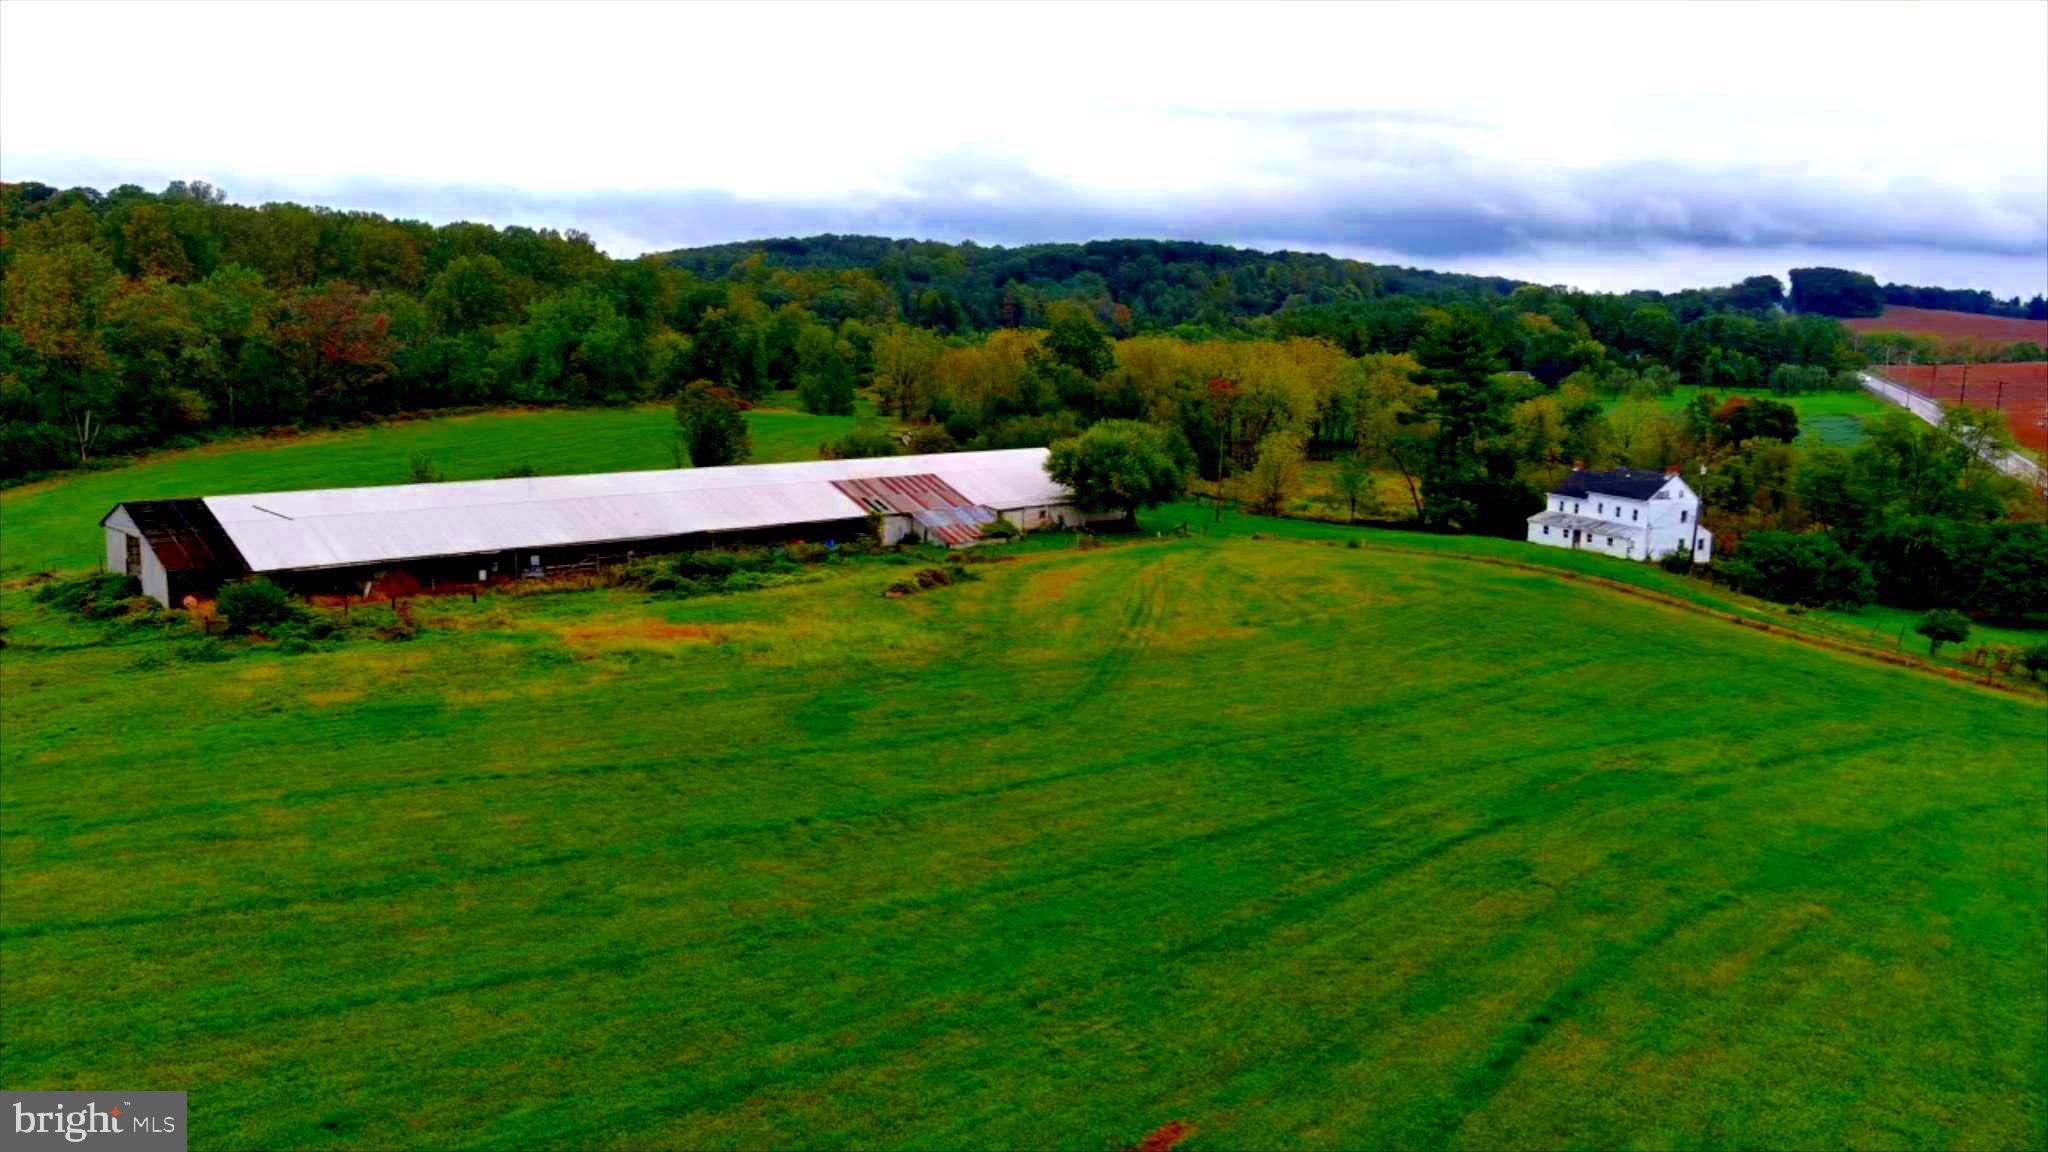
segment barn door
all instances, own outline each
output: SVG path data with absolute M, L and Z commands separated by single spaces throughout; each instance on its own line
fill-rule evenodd
M 125 546 L 125 574 L 138 579 L 142 577 L 142 565 L 140 543 L 138 536 L 124 534 Z

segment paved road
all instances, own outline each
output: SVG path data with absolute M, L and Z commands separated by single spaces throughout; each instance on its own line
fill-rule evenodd
M 1904 407 L 1930 424 L 1939 425 L 1942 419 L 1942 408 L 1939 402 L 1901 385 L 1870 373 L 1858 373 L 1863 387 L 1884 400 Z M 2019 452 L 1993 453 L 1988 457 L 1994 465 L 2007 474 L 2038 487 L 2048 485 L 2048 472 Z

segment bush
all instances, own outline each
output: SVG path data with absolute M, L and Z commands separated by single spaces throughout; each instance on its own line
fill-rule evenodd
M 1683 575 L 1691 572 L 1694 566 L 1689 550 L 1682 548 L 1670 550 L 1659 559 L 1658 563 L 1667 572 Z
M 1020 537 L 1023 533 L 1018 525 L 999 514 L 995 520 L 980 526 L 981 535 L 992 540 L 1008 540 Z
M 721 590 L 728 593 L 753 591 L 768 586 L 769 577 L 757 571 L 739 571 L 725 578 Z
M 2019 657 L 2019 665 L 2026 670 L 2031 678 L 2039 680 L 2044 672 L 2048 672 L 2048 641 L 2043 641 L 2032 645 L 2022 651 Z
M 760 552 L 733 552 L 713 549 L 679 555 L 674 561 L 673 572 L 680 579 L 708 578 L 720 581 L 741 571 L 755 571 L 764 566 L 765 558 Z
M 260 576 L 223 584 L 216 596 L 217 611 L 228 619 L 233 631 L 264 631 L 295 620 L 299 613 L 285 590 L 266 578 Z
M 1843 551 L 1829 535 L 1766 531 L 1752 533 L 1743 538 L 1739 553 L 1721 566 L 1730 584 L 1740 590 L 1772 600 L 1815 607 L 1857 609 L 1875 598 L 1876 585 L 1868 566 Z
M 884 457 L 896 455 L 899 447 L 898 442 L 885 426 L 876 421 L 862 420 L 839 439 L 822 445 L 821 454 L 825 459 L 858 459 Z
M 926 454 L 953 452 L 956 446 L 954 440 L 944 427 L 937 425 L 918 425 L 905 433 L 905 449 L 912 454 Z
M 127 602 L 140 595 L 140 584 L 133 577 L 117 573 L 97 573 L 91 575 L 48 582 L 39 587 L 33 595 L 36 601 L 61 610 L 74 612 L 87 618 L 101 618 L 123 614 L 128 610 Z

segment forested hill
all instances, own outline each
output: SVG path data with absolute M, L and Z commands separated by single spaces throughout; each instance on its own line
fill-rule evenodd
M 1506 297 L 1524 282 L 1506 278 L 1430 271 L 1293 251 L 1264 252 L 1209 243 L 1139 239 L 1037 244 L 1009 247 L 830 234 L 801 238 L 775 238 L 676 250 L 653 257 L 706 278 L 722 278 L 757 261 L 760 268 L 796 271 L 867 271 L 892 288 L 912 312 L 924 306 L 928 326 L 946 329 L 1017 327 L 1040 324 L 1046 304 L 1061 299 L 1096 305 L 1099 311 L 1128 310 L 1119 326 L 1131 331 L 1168 329 L 1184 323 L 1223 327 L 1236 319 L 1270 315 L 1285 308 L 1394 295 L 1464 300 Z

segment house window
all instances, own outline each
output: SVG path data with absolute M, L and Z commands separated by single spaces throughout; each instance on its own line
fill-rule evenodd
M 1600 514 L 1604 515 L 1604 503 L 1596 504 L 1596 514 Z
M 1688 510 L 1681 510 L 1681 524 L 1688 522 Z
M 1577 514 L 1580 510 L 1580 505 L 1575 502 L 1573 506 L 1573 512 Z
M 1552 533 L 1549 526 L 1544 526 L 1542 530 L 1544 536 L 1548 536 Z
M 1631 509 L 1631 517 L 1632 521 L 1639 521 L 1639 509 Z

